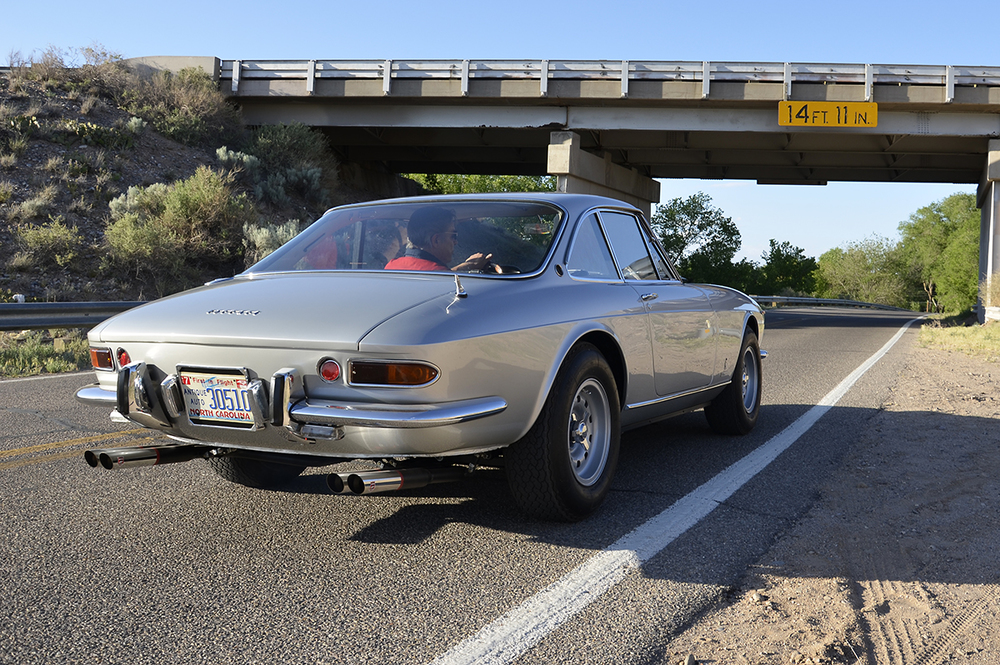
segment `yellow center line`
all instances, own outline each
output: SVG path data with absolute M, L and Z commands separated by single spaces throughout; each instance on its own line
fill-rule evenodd
M 58 448 L 85 444 L 110 439 L 122 437 L 133 437 L 136 435 L 145 435 L 149 433 L 145 430 L 132 430 L 85 437 L 26 447 L 9 450 L 0 451 L 0 458 L 22 455 L 40 451 Z
M 30 465 L 70 458 L 80 456 L 79 451 L 72 451 L 39 457 L 3 463 L 0 463 L 0 471 Z
M 0 471 L 34 464 L 38 464 L 81 456 L 80 450 L 74 450 L 65 452 L 2 463 L 0 463 Z M 137 443 L 151 441 L 157 438 L 157 436 L 146 436 L 130 440 L 130 443 Z M 37 446 L 32 448 L 38 448 L 53 447 L 53 443 L 46 446 Z M 101 437 L 87 437 L 90 438 L 109 438 L 106 436 Z M 30 449 L 20 449 L 22 452 Z

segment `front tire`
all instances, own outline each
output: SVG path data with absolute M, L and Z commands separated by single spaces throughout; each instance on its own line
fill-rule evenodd
M 745 334 L 731 383 L 704 409 L 709 425 L 716 433 L 732 435 L 745 435 L 754 428 L 759 415 L 762 385 L 760 348 L 756 334 L 751 330 L 747 330 Z
M 219 476 L 227 481 L 253 488 L 262 489 L 271 489 L 283 486 L 295 479 L 305 470 L 306 465 L 295 465 L 270 462 L 230 455 L 209 458 L 208 462 L 214 472 Z
M 614 377 L 605 359 L 595 346 L 581 343 L 570 352 L 559 371 L 542 411 L 528 433 L 504 452 L 506 473 L 511 492 L 517 504 L 523 511 L 536 518 L 558 521 L 575 521 L 585 518 L 597 509 L 608 493 L 617 465 L 620 441 L 620 402 Z

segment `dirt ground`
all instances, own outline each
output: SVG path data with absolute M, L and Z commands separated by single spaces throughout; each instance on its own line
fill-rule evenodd
M 916 347 L 892 394 L 867 433 L 845 457 L 843 465 L 821 489 L 817 504 L 756 563 L 727 603 L 708 612 L 672 642 L 668 651 L 673 662 L 734 664 L 857 663 L 869 665 L 918 665 L 1000 663 L 1000 372 L 1000 365 L 955 352 Z

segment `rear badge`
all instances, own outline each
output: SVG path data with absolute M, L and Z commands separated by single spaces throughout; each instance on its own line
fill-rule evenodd
M 227 315 L 250 316 L 257 316 L 260 312 L 260 310 L 250 310 L 218 309 L 214 309 L 205 312 L 210 315 Z

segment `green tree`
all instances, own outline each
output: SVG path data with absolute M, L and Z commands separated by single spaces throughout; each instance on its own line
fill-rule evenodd
M 686 263 L 699 266 L 706 265 L 722 266 L 731 262 L 741 245 L 740 233 L 730 217 L 725 216 L 722 210 L 711 206 L 711 198 L 703 192 L 699 192 L 685 199 L 679 197 L 657 207 L 651 217 L 651 225 L 667 252 L 679 267 Z
M 502 175 L 475 174 L 471 175 L 453 174 L 406 174 L 403 176 L 419 183 L 427 191 L 434 194 L 537 192 L 548 192 L 555 191 L 556 182 L 554 176 Z
M 978 254 L 980 215 L 976 207 L 975 195 L 958 193 L 919 209 L 899 225 L 904 256 L 919 276 L 928 310 L 941 311 L 945 310 L 958 311 L 971 307 L 976 302 L 978 281 Z
M 900 244 L 877 235 L 858 242 L 848 243 L 845 247 L 832 249 L 820 256 L 818 261 L 817 280 L 819 295 L 823 297 L 848 299 L 904 307 L 909 307 L 913 290 L 913 280 L 910 265 L 905 259 Z
M 774 239 L 769 239 L 769 251 L 762 253 L 763 264 L 759 270 L 760 282 L 756 286 L 757 293 L 771 295 L 800 294 L 809 294 L 815 290 L 815 272 L 818 266 L 817 262 L 814 258 L 805 256 L 802 248 L 795 247 L 787 241 L 779 243 Z

